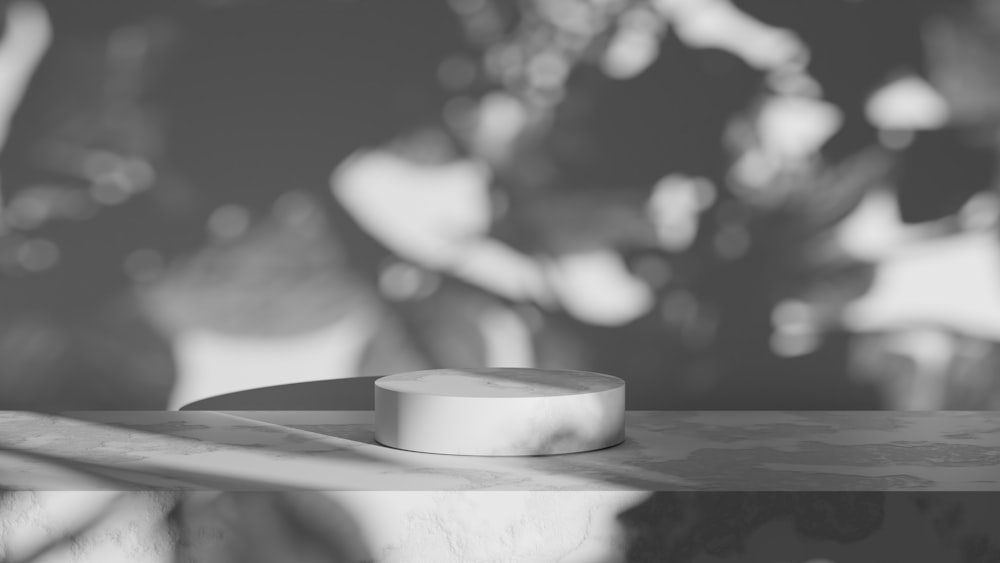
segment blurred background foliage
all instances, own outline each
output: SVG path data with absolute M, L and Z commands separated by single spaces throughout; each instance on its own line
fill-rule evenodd
M 6 3 L 0 58 L 0 409 L 170 409 L 215 394 L 268 385 L 447 366 L 532 366 L 602 371 L 629 382 L 629 409 L 985 409 L 1000 406 L 996 364 L 1000 317 L 995 181 L 1000 84 L 994 64 L 1000 48 L 1000 11 L 994 1 L 915 0 L 453 0 L 448 2 L 215 0 L 22 0 Z

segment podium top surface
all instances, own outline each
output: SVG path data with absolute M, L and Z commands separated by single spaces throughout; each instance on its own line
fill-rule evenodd
M 626 383 L 618 377 L 596 373 L 564 370 L 547 370 L 508 368 L 480 368 L 476 369 L 438 369 L 403 373 L 385 376 L 375 380 L 375 386 L 393 392 L 472 398 L 535 397 L 547 397 L 597 393 L 623 387 Z

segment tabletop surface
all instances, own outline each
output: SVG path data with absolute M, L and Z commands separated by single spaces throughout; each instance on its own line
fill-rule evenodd
M 791 491 L 1000 491 L 1000 412 L 923 412 L 627 411 L 625 443 L 604 450 L 556 456 L 514 457 L 449 456 L 394 450 L 374 441 L 374 412 L 368 411 L 147 411 L 40 413 L 0 411 L 0 489 L 41 490 L 140 490 L 165 489 L 256 490 L 484 491 L 494 490 Z

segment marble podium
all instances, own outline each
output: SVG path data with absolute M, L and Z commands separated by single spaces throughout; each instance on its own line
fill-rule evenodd
M 524 456 L 574 453 L 602 449 L 619 444 L 625 440 L 625 382 L 617 377 L 590 372 L 512 368 L 481 368 L 477 369 L 436 369 L 385 376 L 375 380 L 376 439 L 380 444 L 399 449 L 428 453 L 485 456 Z

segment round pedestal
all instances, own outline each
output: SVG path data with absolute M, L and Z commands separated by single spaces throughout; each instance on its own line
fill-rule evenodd
M 441 454 L 490 456 L 522 456 L 573 453 L 610 447 L 624 441 L 625 382 L 617 377 L 589 372 L 511 368 L 484 368 L 480 369 L 442 369 L 403 373 L 379 378 L 375 382 L 376 439 L 381 444 L 398 449 Z

